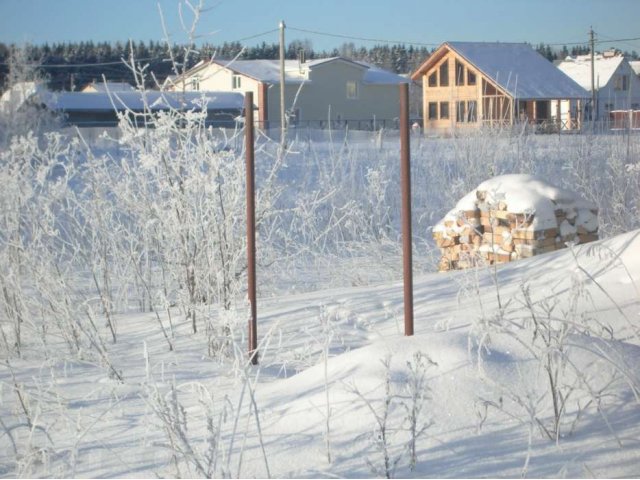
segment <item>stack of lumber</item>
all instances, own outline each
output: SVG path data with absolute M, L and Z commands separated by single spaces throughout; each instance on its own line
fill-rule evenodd
M 574 193 L 554 187 L 531 175 L 503 175 L 484 182 L 458 202 L 455 208 L 433 227 L 433 237 L 441 253 L 438 271 L 445 271 L 469 268 L 474 266 L 508 262 L 565 248 L 570 244 L 580 244 L 598 240 L 598 225 L 597 208 Z

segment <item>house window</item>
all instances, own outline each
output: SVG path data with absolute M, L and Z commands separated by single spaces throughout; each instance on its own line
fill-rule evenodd
M 241 76 L 239 75 L 233 75 L 232 78 L 232 88 L 235 89 L 240 89 L 241 87 Z
M 615 78 L 615 84 L 614 86 L 615 90 L 627 91 L 629 87 L 629 76 L 627 75 L 620 75 Z
M 467 85 L 476 85 L 476 74 L 470 70 L 467 70 Z
M 639 110 L 640 108 L 640 103 L 632 103 L 631 105 L 631 109 L 634 110 Z
M 437 71 L 434 71 L 428 78 L 428 86 L 431 87 L 436 87 L 437 85 Z
M 460 102 L 456 102 L 456 122 L 460 123 L 465 122 L 466 118 L 465 117 L 465 110 L 466 102 L 464 101 L 458 101 Z
M 611 111 L 614 109 L 614 104 L 612 103 L 605 103 L 604 105 L 604 109 L 606 112 L 610 112 Z
M 357 99 L 358 97 L 358 83 L 355 81 L 348 81 L 346 85 L 346 97 L 349 99 Z
M 429 102 L 428 105 L 428 119 L 431 120 L 437 120 L 438 116 L 438 103 L 436 102 Z
M 200 81 L 199 77 L 193 77 L 191 80 L 191 89 L 197 91 L 201 90 L 200 89 Z
M 468 122 L 473 123 L 477 122 L 477 101 L 469 101 L 467 105 L 467 120 Z
M 439 69 L 440 76 L 440 86 L 447 86 L 449 85 L 448 64 L 448 60 L 441 64 L 441 65 Z
M 449 102 L 440 102 L 440 119 L 448 119 L 449 117 Z
M 462 86 L 465 84 L 464 71 L 465 71 L 464 66 L 460 61 L 456 60 L 455 63 L 455 82 L 456 86 Z

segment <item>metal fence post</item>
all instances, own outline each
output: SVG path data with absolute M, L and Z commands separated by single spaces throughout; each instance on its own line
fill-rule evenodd
M 245 144 L 246 166 L 246 199 L 247 253 L 248 291 L 248 297 L 250 304 L 250 316 L 248 328 L 248 350 L 251 363 L 255 366 L 258 362 L 257 339 L 257 311 L 256 298 L 255 223 L 255 187 L 254 164 L 254 126 L 253 103 L 253 92 L 246 92 L 244 105 L 245 115 Z
M 405 336 L 412 336 L 414 332 L 413 297 L 412 252 L 411 200 L 410 150 L 410 132 L 409 117 L 408 84 L 404 83 L 400 85 L 400 136 L 401 158 L 401 173 L 402 219 L 403 257 L 404 297 L 404 322 Z

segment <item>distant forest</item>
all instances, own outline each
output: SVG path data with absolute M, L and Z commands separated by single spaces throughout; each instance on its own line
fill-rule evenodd
M 11 55 L 17 46 L 0 43 L 0 89 L 6 86 L 12 57 L 25 64 L 38 65 L 38 71 L 46 80 L 51 90 L 74 90 L 94 81 L 101 82 L 104 75 L 107 80 L 133 83 L 133 76 L 129 68 L 121 61 L 132 56 L 142 65 L 148 65 L 147 71 L 152 72 L 159 83 L 174 73 L 167 46 L 164 42 L 111 43 L 86 41 L 88 42 L 33 45 L 23 46 L 24 50 L 20 56 Z M 402 74 L 412 72 L 433 52 L 425 47 L 407 46 L 403 44 L 391 45 L 377 45 L 371 48 L 357 47 L 351 42 L 329 51 L 314 51 L 309 41 L 294 41 L 288 44 L 285 55 L 289 59 L 296 59 L 302 50 L 308 59 L 338 56 L 364 61 L 393 72 Z M 234 42 L 216 46 L 209 44 L 202 45 L 187 57 L 187 67 L 191 67 L 201 60 L 210 58 L 229 59 L 237 57 L 243 59 L 278 59 L 278 44 L 263 42 L 257 46 L 243 48 L 240 43 Z M 564 47 L 559 50 L 540 43 L 534 48 L 551 61 L 571 55 L 587 54 L 589 50 L 586 46 Z M 184 61 L 185 46 L 173 45 L 172 56 L 181 65 Z M 146 87 L 153 88 L 155 83 L 149 74 Z M 635 51 L 628 56 L 635 58 L 639 57 Z

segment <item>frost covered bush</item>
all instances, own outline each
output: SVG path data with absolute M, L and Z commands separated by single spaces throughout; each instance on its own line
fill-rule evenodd
M 176 110 L 144 117 L 148 128 L 139 128 L 135 116 L 123 115 L 118 129 L 88 144 L 73 132 L 14 136 L 0 154 L 1 200 L 0 262 L 5 272 L 0 291 L 1 339 L 3 351 L 21 354 L 25 337 L 46 345 L 54 330 L 74 354 L 93 352 L 99 362 L 108 366 L 107 343 L 118 342 L 118 312 L 148 311 L 172 350 L 177 322 L 186 318 L 192 331 L 206 334 L 211 355 L 223 347 L 233 329 L 218 311 L 245 312 L 245 199 L 242 131 L 221 132 L 206 127 L 202 112 Z M 339 132 L 310 132 L 292 139 L 284 156 L 267 136 L 259 136 L 256 157 L 259 295 L 396 280 L 401 277 L 400 236 L 399 145 L 396 133 Z M 437 251 L 431 239 L 431 227 L 472 187 L 492 176 L 509 173 L 531 173 L 579 193 L 598 206 L 602 238 L 639 227 L 640 173 L 637 160 L 640 142 L 638 135 L 579 135 L 539 136 L 524 130 L 470 133 L 445 140 L 412 136 L 412 164 L 415 272 L 434 271 Z

